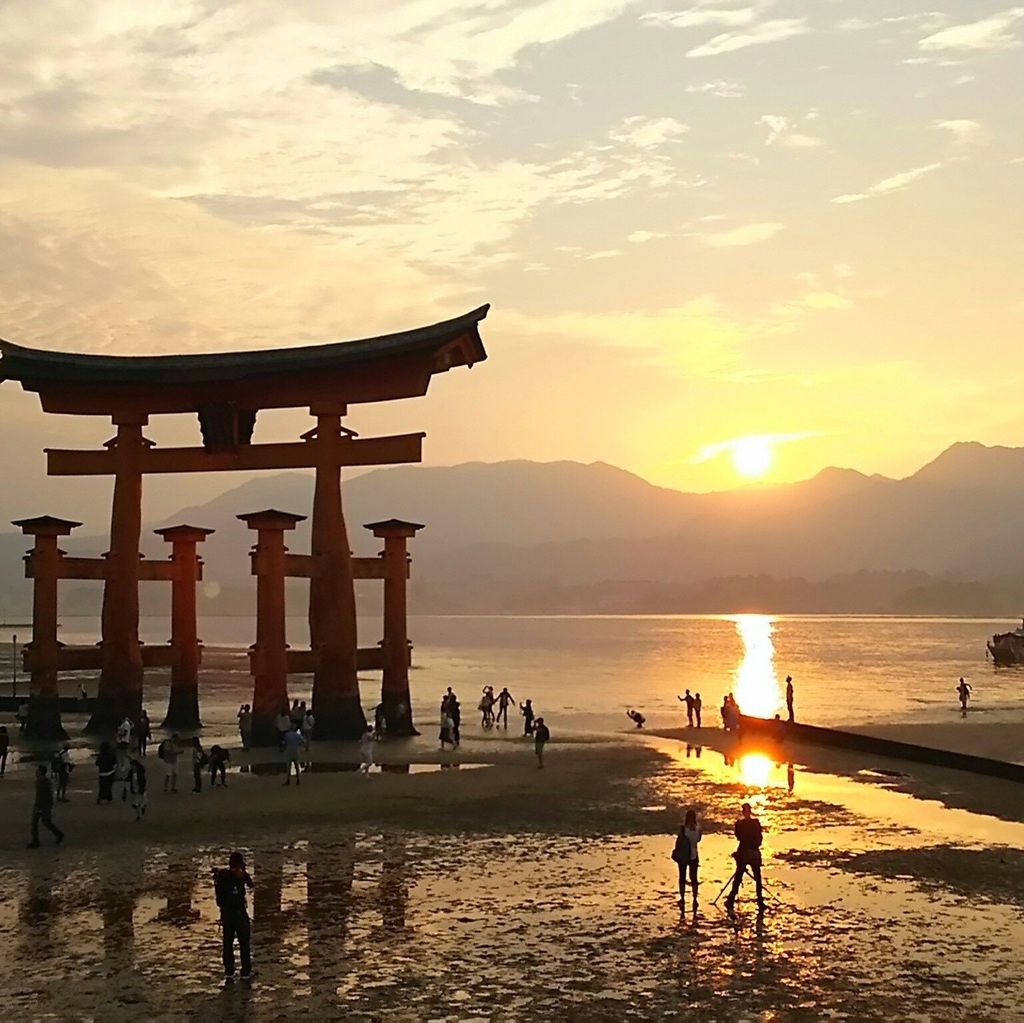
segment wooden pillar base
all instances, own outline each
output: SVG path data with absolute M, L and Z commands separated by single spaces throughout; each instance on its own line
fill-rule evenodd
M 116 732 L 117 727 L 126 716 L 132 721 L 137 723 L 141 719 L 142 701 L 142 690 L 99 693 L 96 698 L 93 712 L 85 728 L 87 734 L 111 734 Z
M 420 735 L 413 723 L 409 696 L 408 692 L 403 695 L 385 694 L 382 698 L 382 703 L 384 710 L 386 733 L 388 737 L 414 737 Z
M 320 740 L 355 740 L 361 737 L 368 725 L 358 695 L 327 694 L 314 692 L 313 711 L 315 720 L 314 738 Z
M 259 715 L 253 712 L 250 746 L 264 748 L 279 748 L 279 740 L 274 715 Z
M 203 727 L 200 717 L 198 685 L 191 687 L 171 684 L 170 690 L 167 713 L 160 727 L 184 731 L 193 731 Z
M 59 704 L 59 698 L 55 696 L 42 696 L 32 695 L 29 700 L 29 711 L 24 734 L 31 739 L 54 740 L 63 740 L 68 738 L 67 734 L 62 725 Z

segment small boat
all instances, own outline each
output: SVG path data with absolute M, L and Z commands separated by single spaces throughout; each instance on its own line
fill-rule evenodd
M 1011 632 L 994 634 L 987 644 L 987 648 L 995 665 L 1007 665 L 1024 664 L 1024 619 L 1022 619 L 1022 625 Z

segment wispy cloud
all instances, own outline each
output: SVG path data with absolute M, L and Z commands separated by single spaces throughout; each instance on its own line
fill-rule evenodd
M 840 195 L 830 200 L 837 204 L 849 204 L 859 202 L 873 197 L 903 190 L 921 178 L 944 166 L 940 161 L 932 164 L 925 165 L 887 177 L 867 188 L 864 192 Z
M 749 246 L 769 240 L 785 228 L 784 224 L 777 222 L 760 222 L 743 225 L 726 231 L 698 235 L 708 246 L 716 248 L 725 248 Z
M 702 3 L 686 11 L 670 12 L 654 12 L 643 15 L 640 21 L 665 27 L 680 28 L 702 27 L 712 25 L 727 27 L 737 27 L 749 25 L 756 21 L 759 13 L 755 7 L 727 8 L 706 7 Z
M 621 126 L 610 133 L 613 140 L 642 149 L 654 149 L 669 142 L 678 140 L 690 130 L 689 126 L 671 117 L 650 118 L 642 116 L 633 116 L 626 119 Z
M 709 57 L 737 51 L 748 47 L 774 43 L 807 33 L 809 28 L 804 18 L 784 18 L 782 19 L 771 19 L 752 25 L 744 31 L 726 32 L 715 36 L 706 42 L 688 51 L 687 56 L 691 58 Z
M 1020 46 L 1020 41 L 1012 30 L 1024 17 L 1024 7 L 1015 7 L 980 20 L 947 27 L 920 40 L 919 47 L 925 51 L 961 50 L 997 50 Z
M 967 145 L 982 142 L 986 136 L 985 129 L 978 121 L 967 119 L 950 119 L 935 121 L 933 127 L 950 132 L 955 142 L 960 145 Z
M 731 454 L 742 445 L 748 445 L 752 442 L 769 447 L 819 437 L 824 434 L 820 431 L 803 431 L 787 433 L 769 433 L 749 435 L 731 438 L 702 446 L 696 453 L 691 461 L 698 464 L 709 460 L 724 454 Z
M 767 129 L 766 144 L 770 146 L 776 145 L 791 148 L 816 148 L 824 145 L 824 141 L 817 137 L 801 133 L 793 130 L 793 122 L 790 118 L 779 115 L 765 114 L 758 119 L 757 124 Z
M 692 94 L 708 94 L 723 98 L 741 98 L 745 93 L 745 86 L 740 82 L 729 80 L 715 80 L 699 83 L 693 83 L 687 86 L 685 92 Z

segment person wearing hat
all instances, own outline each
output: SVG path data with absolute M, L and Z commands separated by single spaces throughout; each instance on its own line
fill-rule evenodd
M 228 867 L 213 870 L 216 900 L 220 911 L 223 941 L 223 962 L 226 982 L 233 981 L 235 973 L 234 944 L 237 938 L 241 961 L 241 980 L 250 980 L 254 974 L 251 958 L 251 925 L 247 909 L 246 890 L 253 888 L 253 882 L 245 867 L 245 858 L 239 850 L 230 854 Z

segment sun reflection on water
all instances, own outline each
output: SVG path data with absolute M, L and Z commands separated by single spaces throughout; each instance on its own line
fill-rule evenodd
M 746 786 L 763 788 L 769 785 L 775 764 L 767 755 L 760 753 L 748 753 L 739 758 L 737 764 L 742 781 Z
M 735 672 L 734 693 L 742 713 L 754 716 L 770 718 L 778 712 L 781 706 L 781 694 L 774 664 L 773 625 L 770 616 L 755 614 L 745 614 L 734 617 L 736 629 L 744 648 L 743 658 Z

